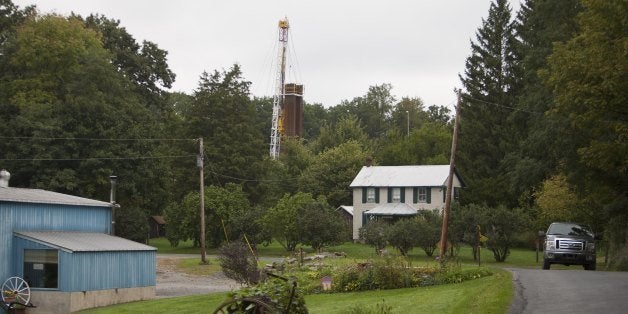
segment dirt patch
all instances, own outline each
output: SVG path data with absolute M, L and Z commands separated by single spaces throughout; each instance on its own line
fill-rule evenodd
M 221 271 L 209 276 L 196 276 L 186 274 L 177 270 L 177 265 L 179 261 L 188 256 L 177 256 L 173 255 L 161 256 L 157 255 L 157 276 L 156 295 L 158 298 L 204 294 L 215 292 L 220 292 L 240 289 L 240 285 L 234 281 L 224 276 Z

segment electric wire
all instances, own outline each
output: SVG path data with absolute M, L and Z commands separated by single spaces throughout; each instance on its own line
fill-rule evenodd
M 77 161 L 100 160 L 134 160 L 157 159 L 164 159 L 187 158 L 196 157 L 196 155 L 172 155 L 170 156 L 146 156 L 124 157 L 98 157 L 76 158 L 0 158 L 0 161 Z
M 12 137 L 0 136 L 0 139 L 17 139 L 22 140 L 26 139 L 31 140 L 66 140 L 89 141 L 196 141 L 199 139 L 168 138 L 153 138 L 155 139 L 149 138 L 84 138 L 62 137 L 36 137 L 18 136 Z

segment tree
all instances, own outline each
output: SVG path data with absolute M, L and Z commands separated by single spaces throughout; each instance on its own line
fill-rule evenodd
M 519 231 L 524 230 L 528 223 L 527 218 L 523 212 L 519 209 L 509 209 L 502 205 L 492 208 L 485 206 L 480 214 L 482 218 L 481 226 L 487 238 L 487 246 L 493 253 L 496 262 L 504 262 L 509 255 L 513 242 L 513 238 Z
M 384 165 L 406 165 L 447 164 L 449 160 L 452 133 L 450 127 L 446 125 L 435 123 L 424 123 L 418 128 L 413 130 L 409 137 L 394 132 L 390 132 L 387 137 L 387 141 L 383 142 L 377 153 L 377 157 Z
M 261 212 L 257 209 L 251 207 L 246 194 L 240 185 L 230 183 L 222 187 L 212 185 L 205 187 L 205 227 L 207 244 L 212 247 L 218 247 L 224 242 L 241 240 L 245 234 L 251 243 L 260 243 L 267 240 L 259 223 Z M 165 211 L 165 217 L 168 224 L 166 235 L 172 246 L 176 246 L 179 241 L 185 241 L 191 239 L 195 240 L 195 245 L 199 245 L 200 237 L 199 211 L 200 205 L 199 192 L 194 191 L 187 194 L 180 203 L 176 202 L 170 204 Z
M 317 196 L 321 195 L 325 197 L 333 208 L 345 204 L 350 204 L 352 195 L 349 186 L 352 181 L 363 165 L 368 154 L 364 148 L 356 141 L 349 141 L 334 148 L 325 151 L 316 156 L 309 167 L 305 169 L 299 182 L 300 190 L 304 191 L 308 191 Z
M 389 244 L 399 250 L 401 255 L 406 256 L 412 248 L 418 245 L 418 239 L 421 235 L 420 224 L 415 218 L 401 218 L 390 226 L 387 231 L 387 240 Z
M 366 223 L 359 231 L 360 239 L 364 241 L 365 243 L 374 247 L 377 254 L 380 254 L 381 250 L 385 248 L 388 243 L 387 238 L 389 223 L 382 220 L 371 220 Z
M 163 92 L 162 88 L 170 88 L 175 79 L 175 75 L 169 68 L 167 61 L 167 52 L 159 48 L 156 44 L 149 41 L 143 41 L 141 45 L 127 32 L 125 28 L 120 26 L 120 21 L 107 18 L 103 15 L 96 15 L 92 14 L 84 19 L 86 27 L 98 31 L 102 36 L 103 47 L 113 54 L 113 61 L 117 68 L 126 77 L 130 79 L 145 96 L 154 95 L 158 96 Z M 83 20 L 79 15 L 75 17 Z
M 268 230 L 272 237 L 277 241 L 288 251 L 294 251 L 296 247 L 301 241 L 300 227 L 298 224 L 298 216 L 301 209 L 313 204 L 317 201 L 308 193 L 299 192 L 294 195 L 287 194 L 282 197 L 275 206 L 269 209 L 263 217 L 263 224 L 265 229 Z
M 328 119 L 328 113 L 322 104 L 316 103 L 314 104 L 304 103 L 303 110 L 303 137 L 304 141 L 308 142 L 312 141 L 318 137 L 320 130 Z
M 311 143 L 312 151 L 315 153 L 321 153 L 327 150 L 338 146 L 349 141 L 354 141 L 361 144 L 364 147 L 369 147 L 370 145 L 368 137 L 361 126 L 357 116 L 349 115 L 341 119 L 332 127 L 328 125 L 321 127 L 319 136 Z
M 624 1 L 608 1 L 588 0 L 583 2 L 584 10 L 578 17 L 579 32 L 569 41 L 556 44 L 548 60 L 549 67 L 545 74 L 546 82 L 553 91 L 556 105 L 550 112 L 551 117 L 559 119 L 567 118 L 569 129 L 577 138 L 572 154 L 565 159 L 569 178 L 578 188 L 578 193 L 588 201 L 593 216 L 603 222 L 616 250 L 612 262 L 628 263 L 628 215 L 625 210 L 628 199 L 628 162 L 626 158 L 628 154 L 628 114 L 625 103 L 628 98 L 628 62 L 625 57 L 628 40 L 625 35 L 628 12 L 628 4 Z
M 567 181 L 567 177 L 563 174 L 557 174 L 545 180 L 542 185 L 540 190 L 534 195 L 536 199 L 536 204 L 540 210 L 538 219 L 539 221 L 539 226 L 544 228 L 553 222 L 562 221 L 583 221 L 582 213 L 584 210 L 584 205 Z
M 332 208 L 322 198 L 313 203 L 307 204 L 300 209 L 298 214 L 297 221 L 300 230 L 301 238 L 301 243 L 312 247 L 315 251 L 319 252 L 324 247 L 342 242 L 343 231 L 344 225 L 342 220 L 340 220 Z
M 242 240 L 245 234 L 251 243 L 262 243 L 263 237 L 258 236 L 262 233 L 261 226 L 257 223 L 262 214 L 252 208 L 246 194 L 243 190 L 242 186 L 234 183 L 228 183 L 223 187 L 212 185 L 205 188 L 206 239 L 209 244 L 214 247 L 218 247 L 224 242 Z
M 504 170 L 510 166 L 502 163 L 507 152 L 511 150 L 515 141 L 512 131 L 513 127 L 507 120 L 518 89 L 518 72 L 515 51 L 516 40 L 510 19 L 511 11 L 507 0 L 495 0 L 490 7 L 488 16 L 476 33 L 476 40 L 471 42 L 471 55 L 466 59 L 464 75 L 460 76 L 464 89 L 460 113 L 461 117 L 459 139 L 459 156 L 458 161 L 469 187 L 461 196 L 466 203 L 476 202 L 494 205 L 513 199 L 505 189 L 494 189 L 503 185 L 508 181 Z
M 451 208 L 450 219 L 448 233 L 448 240 L 456 247 L 461 241 L 472 247 L 474 261 L 477 260 L 479 252 L 478 249 L 481 243 L 478 233 L 478 226 L 483 226 L 485 221 L 483 215 L 485 210 L 483 206 L 475 204 L 470 204 L 463 206 L 456 204 Z
M 215 71 L 211 74 L 206 72 L 201 75 L 199 86 L 194 93 L 194 98 L 190 114 L 183 116 L 187 136 L 192 138 L 203 137 L 206 162 L 206 168 L 210 174 L 206 179 L 209 184 L 219 185 L 229 182 L 238 183 L 244 180 L 255 178 L 254 170 L 257 162 L 267 155 L 268 151 L 264 144 L 267 134 L 262 134 L 258 131 L 255 114 L 256 110 L 249 97 L 249 90 L 250 82 L 244 80 L 239 66 L 235 64 L 227 71 Z M 250 187 L 245 186 L 245 191 Z
M 389 128 L 390 115 L 395 99 L 391 93 L 392 85 L 388 84 L 370 86 L 366 95 L 355 98 L 349 102 L 343 102 L 342 106 L 337 106 L 341 111 L 344 110 L 350 114 L 356 115 L 360 121 L 364 124 L 365 128 L 364 130 L 367 134 L 369 138 L 374 139 L 378 138 L 384 135 Z M 330 117 L 342 117 L 344 113 L 330 110 Z
M 547 58 L 552 52 L 553 43 L 567 40 L 573 36 L 577 30 L 576 15 L 583 9 L 579 0 L 554 1 L 548 0 L 528 0 L 523 3 L 515 21 L 515 27 L 519 42 L 516 48 L 519 66 L 522 70 L 521 74 L 522 88 L 516 99 L 515 108 L 508 119 L 517 126 L 513 131 L 517 133 L 514 137 L 520 139 L 518 145 L 505 156 L 505 163 L 511 165 L 506 171 L 509 181 L 510 194 L 518 198 L 521 206 L 534 206 L 534 190 L 546 179 L 555 173 L 566 152 L 573 150 L 573 142 L 577 136 L 569 131 L 568 122 L 564 119 L 549 118 L 545 113 L 555 105 L 551 89 L 544 84 L 539 72 L 547 67 Z
M 436 248 L 441 236 L 442 219 L 438 211 L 423 210 L 419 212 L 419 216 L 414 219 L 414 223 L 417 224 L 416 228 L 417 232 L 416 236 L 417 242 L 417 246 L 422 248 L 427 256 L 431 257 Z

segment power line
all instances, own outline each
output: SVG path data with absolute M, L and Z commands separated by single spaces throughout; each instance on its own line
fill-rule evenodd
M 474 98 L 468 95 L 461 95 L 467 100 L 469 100 L 479 102 L 486 104 L 504 108 L 514 111 L 518 111 L 527 113 L 540 115 L 544 115 L 544 113 L 526 110 L 521 109 L 496 103 Z
M 125 157 L 103 157 L 81 158 L 0 158 L 0 161 L 76 161 L 99 160 L 134 160 L 157 159 L 187 158 L 196 157 L 196 155 L 180 155 L 176 156 L 147 156 Z
M 252 179 L 240 178 L 227 175 L 226 175 L 212 171 L 206 171 L 216 176 L 218 176 L 226 178 L 240 181 L 245 182 L 281 182 L 294 181 L 298 180 L 298 178 L 278 179 L 270 179 L 264 180 L 266 179 Z
M 17 139 L 22 140 L 26 139 L 31 140 L 68 140 L 91 141 L 197 141 L 198 139 L 169 138 L 85 138 L 63 137 L 28 137 L 24 136 L 10 137 L 0 136 L 0 139 Z

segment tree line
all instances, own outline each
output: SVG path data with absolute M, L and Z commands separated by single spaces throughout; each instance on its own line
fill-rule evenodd
M 124 206 L 117 219 L 119 235 L 138 240 L 146 238 L 146 216 L 165 214 L 170 221 L 169 236 L 174 242 L 192 237 L 182 227 L 194 225 L 197 218 L 185 214 L 198 200 L 198 171 L 195 165 L 199 138 L 204 138 L 205 173 L 209 242 L 216 246 L 227 238 L 249 233 L 258 243 L 276 235 L 268 235 L 269 226 L 260 223 L 287 198 L 307 194 L 327 210 L 353 202 L 348 185 L 370 155 L 379 165 L 448 164 L 452 126 L 451 112 L 446 106 L 424 104 L 420 98 L 393 97 L 391 84 L 373 85 L 362 95 L 325 108 L 322 104 L 304 104 L 304 137 L 282 143 L 282 154 L 276 161 L 267 157 L 273 99 L 252 97 L 239 65 L 202 72 L 196 89 L 191 94 L 168 92 L 176 77 L 167 64 L 167 52 L 148 40 L 138 42 L 117 20 L 96 14 L 90 16 L 41 14 L 33 7 L 19 8 L 9 0 L 0 0 L 0 135 L 0 164 L 12 173 L 11 186 L 41 188 L 98 199 L 107 199 L 110 174 L 119 176 L 118 202 Z M 461 193 L 462 205 L 517 209 L 530 218 L 529 230 L 542 230 L 553 220 L 572 220 L 588 223 L 607 240 L 614 263 L 626 263 L 628 228 L 628 199 L 626 103 L 626 3 L 621 1 L 581 0 L 556 1 L 526 0 L 514 15 L 506 0 L 495 0 L 471 44 L 471 51 L 461 75 L 462 92 L 458 169 L 468 185 Z

